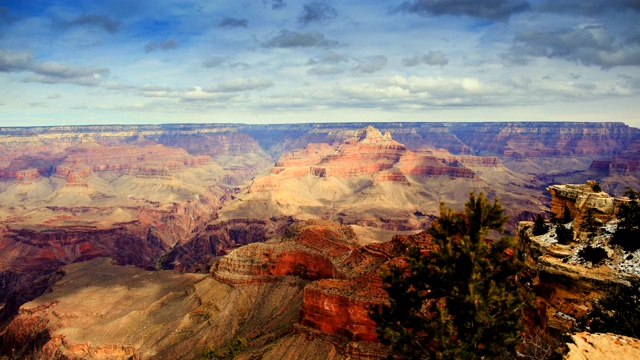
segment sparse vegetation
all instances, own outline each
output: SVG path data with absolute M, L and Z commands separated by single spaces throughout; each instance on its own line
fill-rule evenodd
M 502 358 L 506 360 L 518 359 L 535 360 L 562 360 L 564 355 L 568 350 L 566 343 L 572 341 L 570 337 L 565 335 L 562 335 L 555 337 L 540 328 L 535 328 L 526 332 L 522 337 L 521 343 L 518 347 L 517 353 L 514 353 L 507 357 Z
M 567 227 L 563 224 L 558 224 L 555 229 L 558 243 L 564 245 L 566 245 L 573 241 L 574 239 L 573 229 L 571 227 Z
M 578 324 L 579 328 L 585 328 L 592 332 L 607 332 L 639 338 L 640 336 L 640 279 L 636 278 L 630 282 L 631 287 L 623 286 L 619 286 L 605 296 L 596 303 L 592 312 L 579 320 Z
M 620 246 L 626 251 L 631 252 L 640 249 L 640 204 L 638 200 L 640 193 L 628 187 L 625 196 L 629 197 L 630 201 L 625 203 L 621 204 L 617 215 L 619 222 L 610 244 Z
M 588 233 L 590 238 L 598 234 L 599 227 L 599 223 L 595 215 L 595 210 L 591 207 L 586 210 L 580 226 L 580 230 Z
M 517 255 L 513 253 L 514 241 L 506 236 L 496 241 L 487 241 L 486 237 L 489 230 L 501 231 L 507 219 L 498 200 L 492 204 L 481 194 L 477 197 L 472 192 L 463 212 L 455 212 L 441 204 L 440 216 L 427 231 L 433 238 L 433 249 L 427 254 L 423 254 L 418 247 L 411 247 L 406 254 L 406 266 L 394 265 L 381 274 L 389 297 L 389 304 L 376 306 L 372 309 L 371 316 L 376 322 L 379 338 L 383 344 L 389 345 L 394 353 L 406 359 L 467 359 L 498 358 L 512 353 L 519 342 L 524 311 L 530 304 L 530 295 L 518 282 L 518 277 L 522 275 L 523 266 Z
M 202 360 L 233 359 L 243 351 L 243 350 L 247 348 L 248 344 L 247 340 L 242 337 L 237 337 L 229 343 L 221 350 L 215 348 L 211 346 L 205 348 L 201 353 L 200 357 Z
M 603 260 L 608 258 L 606 250 L 600 247 L 596 247 L 589 245 L 579 251 L 578 256 L 585 260 L 590 262 L 595 265 L 599 264 Z
M 601 192 L 602 190 L 602 189 L 600 185 L 596 180 L 592 186 L 592 190 L 595 192 Z
M 533 236 L 537 236 L 545 234 L 549 231 L 549 227 L 548 226 L 545 222 L 545 220 L 542 214 L 538 214 L 538 215 L 535 220 L 533 228 Z

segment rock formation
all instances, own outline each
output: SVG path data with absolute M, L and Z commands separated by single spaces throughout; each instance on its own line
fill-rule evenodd
M 232 189 L 262 167 L 269 157 L 245 136 L 234 136 L 230 129 L 205 134 L 208 138 L 195 140 L 186 146 L 191 152 L 171 145 L 194 135 L 181 133 L 171 136 L 162 131 L 144 131 L 114 127 L 72 128 L 31 128 L 10 136 L 0 135 L 0 245 L 0 271 L 9 285 L 0 290 L 0 317 L 6 317 L 33 294 L 44 292 L 46 288 L 30 292 L 27 284 L 35 278 L 46 276 L 65 264 L 87 260 L 100 256 L 108 256 L 120 263 L 152 268 L 160 264 L 156 260 L 180 240 L 201 229 L 213 218 Z M 160 139 L 168 145 L 157 144 Z M 242 154 L 246 149 L 252 154 Z M 196 143 L 207 149 L 197 148 Z
M 573 343 L 568 344 L 570 351 L 564 358 L 566 360 L 595 360 L 618 359 L 636 359 L 640 358 L 640 340 L 624 336 L 612 334 L 591 334 L 582 332 L 572 335 Z
M 591 308 L 592 301 L 606 294 L 608 290 L 616 286 L 628 284 L 628 279 L 640 276 L 640 251 L 628 252 L 620 247 L 608 244 L 617 225 L 616 213 L 618 206 L 627 198 L 614 198 L 603 192 L 594 191 L 595 181 L 588 181 L 584 184 L 552 185 L 548 189 L 552 196 L 551 203 L 552 213 L 561 218 L 565 207 L 569 209 L 573 219 L 570 224 L 556 224 L 551 226 L 548 233 L 536 236 L 531 233 L 532 222 L 524 222 L 520 224 L 519 245 L 526 255 L 526 263 L 531 272 L 536 276 L 536 289 L 545 301 L 547 326 L 567 332 L 573 325 L 575 319 L 586 314 Z M 588 247 L 601 249 L 606 258 L 596 263 L 584 258 L 581 252 Z M 587 233 L 580 225 L 584 223 L 587 211 L 591 211 L 600 230 L 595 233 Z M 556 230 L 560 227 L 568 227 L 573 235 L 573 240 L 565 244 L 559 243 Z
M 535 183 L 533 179 L 514 174 L 502 166 L 497 157 L 455 156 L 446 151 L 426 148 L 414 151 L 393 140 L 388 131 L 384 134 L 371 125 L 353 133 L 339 144 L 331 145 L 324 143 L 307 145 L 304 149 L 283 154 L 268 174 L 256 177 L 246 193 L 238 194 L 236 199 L 228 203 L 219 215 L 221 220 L 244 218 L 263 218 L 288 216 L 298 219 L 334 219 L 346 224 L 355 224 L 397 231 L 421 229 L 427 219 L 423 215 L 437 213 L 440 201 L 445 201 L 450 205 L 462 205 L 471 190 L 482 191 L 504 187 L 503 203 L 516 206 L 504 206 L 514 209 L 514 218 L 519 215 L 516 211 L 523 208 L 522 198 L 527 197 L 534 203 L 531 207 L 542 207 L 534 193 Z
M 583 184 L 554 185 L 547 188 L 547 190 L 551 195 L 550 211 L 558 219 L 562 217 L 565 207 L 567 207 L 571 213 L 573 219 L 572 226 L 574 231 L 578 231 L 585 215 L 588 209 L 593 209 L 595 217 L 599 220 L 602 225 L 614 219 L 616 208 L 615 199 L 605 192 L 599 191 L 595 191 L 593 187 L 597 186 L 597 182 L 591 180 Z M 618 206 L 621 200 L 617 200 Z
M 382 288 L 382 281 L 378 274 L 382 265 L 390 261 L 396 261 L 406 250 L 409 244 L 428 246 L 428 238 L 423 234 L 407 237 L 396 237 L 390 242 L 359 246 L 352 229 L 327 221 L 297 222 L 289 228 L 282 242 L 271 244 L 252 244 L 238 249 L 221 259 L 212 269 L 212 276 L 219 281 L 240 286 L 282 281 L 292 276 L 312 281 L 304 287 L 299 321 L 292 336 L 320 337 L 333 344 L 345 355 L 361 358 L 380 356 L 385 350 L 376 342 L 375 323 L 368 316 L 370 305 L 385 302 L 388 296 Z M 282 342 L 292 341 L 287 339 Z
M 89 261 L 62 267 L 63 276 L 53 287 L 53 291 L 23 305 L 18 314 L 5 331 L 0 333 L 0 350 L 13 358 L 41 358 L 164 359 L 197 358 L 207 347 L 219 348 L 233 339 L 235 335 L 251 339 L 251 346 L 259 346 L 290 333 L 292 324 L 296 321 L 301 301 L 301 284 L 294 282 L 278 286 L 270 284 L 239 289 L 220 283 L 203 274 L 179 274 L 169 271 L 146 271 L 130 266 L 116 266 L 110 259 L 100 258 Z
M 294 358 L 303 354 L 315 354 L 314 358 L 334 358 L 373 359 L 384 355 L 386 350 L 376 341 L 375 324 L 368 316 L 369 306 L 387 300 L 378 273 L 380 266 L 401 256 L 409 244 L 429 245 L 425 235 L 395 238 L 389 242 L 360 246 L 352 229 L 332 222 L 297 222 L 287 229 L 284 239 L 279 242 L 250 244 L 234 250 L 219 260 L 211 269 L 211 276 L 160 271 L 145 271 L 129 266 L 116 266 L 112 260 L 105 258 L 64 266 L 51 292 L 23 305 L 17 316 L 0 336 L 3 353 L 18 357 L 65 357 L 78 358 L 97 357 L 110 358 L 123 357 L 149 359 L 193 357 L 207 347 L 220 347 L 237 336 L 247 338 L 250 347 L 246 356 L 269 358 L 277 354 L 285 358 Z

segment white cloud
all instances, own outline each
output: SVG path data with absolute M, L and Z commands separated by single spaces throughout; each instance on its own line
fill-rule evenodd
M 267 79 L 256 77 L 250 78 L 238 78 L 234 79 L 221 83 L 216 87 L 215 86 L 214 91 L 219 92 L 239 92 L 246 91 L 259 90 L 267 88 L 273 86 L 273 82 Z

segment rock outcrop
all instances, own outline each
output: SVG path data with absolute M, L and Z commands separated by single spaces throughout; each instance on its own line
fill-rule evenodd
M 235 250 L 221 259 L 211 270 L 214 278 L 224 283 L 240 286 L 284 281 L 292 276 L 311 281 L 304 288 L 299 320 L 294 333 L 311 337 L 319 336 L 346 352 L 355 349 L 369 349 L 357 355 L 358 351 L 352 351 L 354 358 L 367 358 L 371 356 L 380 356 L 385 350 L 377 344 L 376 324 L 367 316 L 371 306 L 387 301 L 387 295 L 382 286 L 382 281 L 378 274 L 382 265 L 390 261 L 396 261 L 406 250 L 409 244 L 416 244 L 426 247 L 429 242 L 426 234 L 406 237 L 396 237 L 390 242 L 359 246 L 351 228 L 334 223 L 313 221 L 296 223 L 289 228 L 282 242 L 270 244 L 252 244 Z
M 565 207 L 569 210 L 573 219 L 572 224 L 574 231 L 578 231 L 585 215 L 588 209 L 592 209 L 594 217 L 603 224 L 607 223 L 615 217 L 616 208 L 620 202 L 605 192 L 594 190 L 598 185 L 596 181 L 591 180 L 583 184 L 552 185 L 546 189 L 551 195 L 550 211 L 558 220 L 563 216 Z
M 302 313 L 306 325 L 299 323 L 286 343 L 294 347 L 306 338 L 336 335 L 331 345 L 315 345 L 342 354 L 366 354 L 370 341 L 351 341 L 371 338 L 362 319 L 363 307 L 370 299 L 357 300 L 360 293 L 375 293 L 376 282 L 341 270 L 340 264 L 299 244 L 295 254 L 272 246 L 294 220 L 332 220 L 361 229 L 374 242 L 379 234 L 424 229 L 437 212 L 440 201 L 459 209 L 471 190 L 499 198 L 512 219 L 506 227 L 515 233 L 517 222 L 548 211 L 548 197 L 539 191 L 553 183 L 575 183 L 597 178 L 603 189 L 619 197 L 627 184 L 639 189 L 638 158 L 640 131 L 620 123 L 376 123 L 380 131 L 366 123 L 265 125 L 221 124 L 0 128 L 0 308 L 4 315 L 14 314 L 21 304 L 48 290 L 60 266 L 108 255 L 119 263 L 151 268 L 171 268 L 181 271 L 208 271 L 209 264 L 241 245 L 257 242 L 254 251 L 270 251 L 267 269 L 261 262 L 236 263 L 227 274 L 247 272 L 239 278 L 252 280 L 241 286 L 275 287 L 282 278 L 310 283 L 308 294 L 299 288 L 300 308 L 304 296 L 311 298 Z M 574 277 L 583 287 L 610 282 L 607 267 L 586 263 L 574 254 L 588 243 L 554 244 L 551 235 L 529 242 L 530 253 L 540 259 L 540 288 L 567 300 L 566 313 L 578 308 L 581 295 L 544 286 L 547 280 L 593 268 L 591 280 Z M 551 204 L 554 214 L 567 203 L 577 219 L 571 224 L 576 232 L 585 210 L 592 207 L 607 232 L 619 200 L 580 186 L 560 189 Z M 640 254 L 626 254 L 608 246 L 604 234 L 591 244 L 604 247 L 611 259 L 604 262 L 616 272 L 636 274 L 635 263 L 625 257 L 640 258 Z M 323 303 L 348 304 L 354 309 L 350 323 L 361 324 L 351 328 L 339 319 L 324 323 Z M 376 253 L 375 245 L 348 250 L 353 254 Z M 264 349 L 262 355 L 277 354 Z M 262 270 L 259 284 L 256 269 Z M 305 262 L 317 267 L 302 267 Z
M 109 259 L 100 258 L 63 267 L 61 279 L 54 285 L 52 291 L 22 306 L 18 314 L 4 331 L 0 331 L 0 353 L 12 358 L 131 359 L 164 359 L 199 358 L 206 348 L 222 348 L 237 336 L 249 339 L 251 347 L 260 347 L 290 334 L 301 304 L 303 284 L 294 280 L 285 284 L 268 284 L 235 288 L 222 284 L 203 274 L 180 274 L 170 271 L 145 271 L 132 266 L 117 266 Z
M 300 353 L 325 358 L 375 359 L 386 354 L 386 349 L 376 341 L 375 324 L 368 316 L 370 305 L 387 301 L 378 272 L 380 266 L 401 256 L 410 243 L 428 247 L 428 238 L 423 234 L 407 237 L 397 237 L 389 242 L 360 246 L 351 228 L 330 222 L 300 222 L 289 227 L 282 242 L 252 244 L 233 250 L 212 267 L 210 277 L 202 274 L 181 274 L 165 271 L 145 271 L 129 266 L 116 266 L 112 260 L 102 258 L 63 267 L 51 292 L 24 304 L 5 331 L 0 331 L 1 353 L 19 357 L 86 357 L 150 359 L 193 357 L 209 346 L 221 347 L 237 335 L 248 340 L 247 356 L 269 358 L 277 354 L 284 358 L 295 358 Z
M 533 208 L 542 208 L 541 195 L 533 195 L 537 186 L 533 179 L 515 174 L 506 169 L 495 156 L 478 157 L 468 155 L 456 156 L 443 149 L 425 148 L 415 151 L 393 140 L 389 132 L 384 133 L 371 126 L 359 130 L 340 133 L 351 135 L 340 142 L 332 145 L 327 143 L 309 144 L 305 148 L 283 154 L 268 174 L 256 176 L 246 193 L 239 193 L 219 214 L 221 221 L 242 218 L 253 218 L 290 217 L 301 220 L 316 219 L 331 219 L 343 223 L 396 231 L 417 230 L 426 227 L 430 216 L 437 214 L 440 200 L 451 206 L 462 205 L 466 200 L 470 191 L 491 191 L 496 188 L 501 188 L 502 200 L 514 219 L 522 219 L 523 199 L 530 201 Z M 515 220 L 509 227 L 515 231 Z
M 547 325 L 551 328 L 567 331 L 573 326 L 576 318 L 586 315 L 592 307 L 592 303 L 615 287 L 628 284 L 629 279 L 640 276 L 640 251 L 628 251 L 609 243 L 617 225 L 616 213 L 618 206 L 629 198 L 614 198 L 603 192 L 593 190 L 596 182 L 588 181 L 584 184 L 553 185 L 547 189 L 552 194 L 551 205 L 552 212 L 560 219 L 566 207 L 571 212 L 572 220 L 570 224 L 555 224 L 550 226 L 546 234 L 535 236 L 531 232 L 533 222 L 521 222 L 519 232 L 519 246 L 526 255 L 526 265 L 536 277 L 535 286 L 539 295 L 544 299 Z M 592 213 L 599 229 L 591 234 L 579 225 L 584 224 L 587 212 Z M 565 243 L 560 243 L 558 233 L 560 226 L 571 231 L 572 239 Z M 596 250 L 603 254 L 602 259 L 594 259 L 584 252 L 587 248 Z
M 624 336 L 612 334 L 592 334 L 583 332 L 572 335 L 573 343 L 567 344 L 570 350 L 568 354 L 564 356 L 564 360 L 596 360 L 619 359 L 640 359 L 640 340 Z

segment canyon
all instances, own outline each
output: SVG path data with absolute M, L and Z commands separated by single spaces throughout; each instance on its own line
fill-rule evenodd
M 75 358 L 92 357 L 181 358 L 194 356 L 208 346 L 221 347 L 240 335 L 249 341 L 248 356 L 267 358 L 376 358 L 384 354 L 366 312 L 370 304 L 385 301 L 377 271 L 385 263 L 401 256 L 409 242 L 429 246 L 422 232 L 437 214 L 440 202 L 459 209 L 473 191 L 499 198 L 511 219 L 506 228 L 513 236 L 523 232 L 517 225 L 542 213 L 555 213 L 567 203 L 578 220 L 585 206 L 606 207 L 629 186 L 640 190 L 640 130 L 618 123 L 350 123 L 271 125 L 215 124 L 0 128 L 0 331 L 6 344 L 28 344 L 47 356 Z M 576 303 L 580 295 L 548 282 L 556 273 L 544 270 L 538 274 L 538 287 L 546 292 L 546 313 L 576 316 L 586 305 Z M 531 268 L 583 265 L 562 259 L 576 259 L 567 249 L 539 245 L 534 236 L 526 249 L 537 257 Z M 577 202 L 554 184 L 580 184 L 593 178 L 612 198 Z M 91 296 L 82 315 L 75 316 L 79 296 Z M 95 309 L 110 290 L 114 295 L 103 313 Z M 598 269 L 585 278 L 605 279 L 609 275 Z M 550 326 L 562 327 L 562 319 L 551 315 Z M 1 351 L 29 351 L 5 346 Z M 103 333 L 122 340 L 109 342 Z M 590 195 L 590 190 L 576 185 L 576 189 Z M 622 261 L 615 266 L 634 268 Z M 599 212 L 602 221 L 606 221 L 606 211 Z

